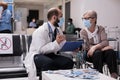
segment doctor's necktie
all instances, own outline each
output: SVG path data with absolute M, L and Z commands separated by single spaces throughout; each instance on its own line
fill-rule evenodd
M 56 27 L 55 26 L 54 33 L 54 40 L 55 40 L 57 35 L 59 32 L 58 28 Z M 58 50 L 56 54 L 59 54 L 59 52 Z
M 56 40 L 56 38 L 58 31 L 57 27 L 55 27 L 54 32 L 54 37 Z

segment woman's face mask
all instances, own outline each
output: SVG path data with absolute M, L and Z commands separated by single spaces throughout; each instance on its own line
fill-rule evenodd
M 90 20 L 85 20 L 84 18 L 83 23 L 86 28 L 90 28 L 91 26 Z

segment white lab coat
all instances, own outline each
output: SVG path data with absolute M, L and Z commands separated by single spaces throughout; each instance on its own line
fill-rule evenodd
M 54 31 L 55 27 L 53 26 L 52 25 L 50 22 L 47 22 L 45 23 L 33 32 L 32 39 L 32 41 L 30 47 L 29 53 L 27 53 L 24 63 L 25 63 L 26 70 L 27 68 L 28 76 L 29 80 L 37 80 L 36 75 L 36 69 L 33 57 L 34 57 L 35 54 L 48 54 L 52 52 L 56 53 L 58 51 L 62 48 L 66 41 L 64 41 L 60 44 L 57 43 L 56 40 L 52 42 L 50 35 L 49 37 L 49 32 L 48 23 L 49 23 L 53 31 Z M 59 27 L 58 29 L 60 34 L 63 34 L 61 30 L 60 29 Z

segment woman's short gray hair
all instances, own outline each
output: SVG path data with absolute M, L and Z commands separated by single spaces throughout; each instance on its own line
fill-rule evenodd
M 83 16 L 87 14 L 90 14 L 91 16 L 92 17 L 97 18 L 97 12 L 93 10 L 90 10 L 86 11 L 83 15 Z

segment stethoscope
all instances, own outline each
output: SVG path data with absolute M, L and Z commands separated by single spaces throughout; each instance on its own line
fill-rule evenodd
M 53 42 L 55 39 L 54 32 L 53 32 L 51 27 L 49 23 L 47 23 L 48 25 L 49 33 L 48 33 L 51 41 Z M 59 30 L 57 28 L 57 33 L 59 33 Z

